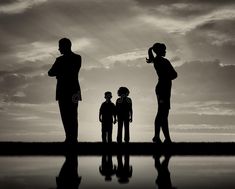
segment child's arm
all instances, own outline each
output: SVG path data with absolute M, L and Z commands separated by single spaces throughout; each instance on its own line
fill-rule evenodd
M 116 107 L 113 103 L 113 116 L 114 120 L 113 123 L 116 124 L 117 120 L 117 114 Z
M 132 104 L 132 100 L 130 98 L 129 101 L 130 105 L 129 118 L 129 122 L 132 122 L 133 114 Z
M 116 101 L 115 109 L 115 113 L 116 123 L 118 120 L 118 111 L 120 98 L 119 97 Z
M 99 111 L 99 121 L 102 122 L 102 112 L 101 114 L 102 110 L 102 104 Z

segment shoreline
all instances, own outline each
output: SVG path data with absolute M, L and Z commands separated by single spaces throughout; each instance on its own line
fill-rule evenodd
M 179 143 L 174 142 L 170 144 L 158 144 L 146 142 L 141 142 L 119 143 L 114 142 L 110 144 L 105 144 L 101 142 L 79 142 L 75 144 L 68 144 L 61 142 L 0 142 L 0 156 L 15 156 L 46 155 L 65 155 L 69 154 L 84 155 L 97 156 L 105 154 L 110 154 L 115 155 L 120 154 L 139 155 L 137 156 L 145 155 L 149 156 L 150 155 L 163 154 L 183 156 L 194 155 L 206 156 L 213 155 L 235 155 L 235 142 L 177 142 Z

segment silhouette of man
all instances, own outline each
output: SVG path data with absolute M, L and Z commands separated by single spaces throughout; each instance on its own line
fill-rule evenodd
M 66 38 L 59 39 L 59 50 L 62 56 L 58 57 L 55 62 L 51 68 L 48 72 L 49 77 L 56 77 L 57 81 L 56 92 L 56 100 L 58 101 L 61 117 L 65 132 L 66 137 L 65 142 L 73 143 L 77 142 L 78 130 L 78 122 L 77 117 L 78 101 L 81 101 L 81 95 L 80 86 L 78 80 L 78 74 L 81 67 L 81 56 L 72 52 L 71 47 L 72 45 L 70 40 Z
M 170 174 L 168 167 L 169 162 L 170 158 L 170 156 L 169 155 L 165 155 L 163 160 L 161 164 L 160 160 L 160 156 L 156 155 L 154 157 L 155 163 L 155 167 L 158 173 L 158 176 L 156 180 L 156 184 L 158 185 L 158 189 L 176 189 L 176 188 L 172 186 L 172 184 Z
M 118 179 L 118 181 L 120 184 L 124 184 L 129 182 L 129 178 L 133 177 L 132 176 L 132 174 L 133 170 L 131 165 L 130 167 L 130 162 L 129 158 L 130 159 L 128 154 L 125 154 L 124 157 L 124 163 L 123 165 L 122 155 L 118 154 L 117 157 L 118 167 L 117 165 L 116 175 Z
M 110 181 L 112 180 L 112 176 L 116 173 L 116 166 L 114 166 L 112 160 L 112 156 L 110 154 L 106 155 L 108 154 L 103 154 L 102 157 L 102 162 L 100 168 L 99 166 L 99 171 L 101 175 L 105 176 L 105 181 Z
M 67 154 L 66 157 L 65 161 L 61 169 L 59 174 L 56 178 L 57 189 L 78 189 L 81 181 L 81 177 L 79 176 L 78 175 L 78 162 L 77 155 L 75 154 Z
M 161 143 L 160 136 L 160 129 L 162 128 L 163 133 L 165 138 L 165 143 L 171 143 L 171 140 L 169 132 L 168 118 L 170 107 L 170 100 L 171 94 L 172 80 L 173 80 L 177 77 L 177 73 L 174 69 L 169 61 L 165 58 L 164 58 L 166 54 L 166 48 L 165 44 L 160 43 L 156 43 L 153 45 L 154 46 L 149 48 L 148 52 L 149 58 L 145 61 L 148 63 L 153 63 L 155 69 L 158 76 L 158 82 L 155 89 L 156 94 L 158 103 L 158 111 L 155 120 L 155 134 L 152 140 L 157 143 Z M 157 55 L 154 58 L 153 52 Z

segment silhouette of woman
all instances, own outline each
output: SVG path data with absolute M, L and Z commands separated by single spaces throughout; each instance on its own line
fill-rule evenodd
M 151 47 L 149 48 L 148 53 L 149 58 L 146 58 L 146 62 L 149 63 L 153 63 L 158 76 L 158 82 L 155 89 L 156 94 L 158 103 L 158 111 L 155 120 L 155 134 L 152 140 L 157 143 L 161 143 L 160 136 L 160 131 L 161 127 L 165 138 L 164 144 L 165 143 L 171 143 L 171 140 L 169 132 L 168 119 L 169 112 L 170 106 L 170 100 L 171 94 L 172 80 L 173 80 L 177 77 L 177 73 L 174 69 L 169 61 L 165 57 L 164 59 L 166 52 L 166 48 L 165 44 L 161 43 L 156 43 Z M 153 51 L 156 55 L 154 58 Z

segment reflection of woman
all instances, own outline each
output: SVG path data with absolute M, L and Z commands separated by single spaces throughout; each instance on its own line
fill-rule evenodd
M 166 48 L 165 44 L 160 43 L 156 43 L 151 47 L 149 48 L 148 53 L 149 58 L 145 60 L 148 63 L 153 63 L 159 79 L 155 90 L 157 96 L 158 106 L 158 111 L 155 120 L 155 134 L 153 138 L 153 142 L 161 143 L 160 136 L 160 129 L 161 127 L 165 138 L 164 142 L 169 143 L 171 142 L 170 134 L 169 133 L 168 118 L 170 106 L 171 89 L 172 85 L 172 80 L 176 78 L 177 77 L 177 73 L 174 69 L 169 61 L 165 58 L 164 57 L 166 53 Z M 153 51 L 156 55 L 154 58 Z
M 162 163 L 160 161 L 160 156 L 154 156 L 155 163 L 155 167 L 158 173 L 158 176 L 156 180 L 156 183 L 158 187 L 158 189 L 176 189 L 176 187 L 173 187 L 171 181 L 170 173 L 168 167 L 169 162 L 170 158 L 170 156 L 166 155 Z

